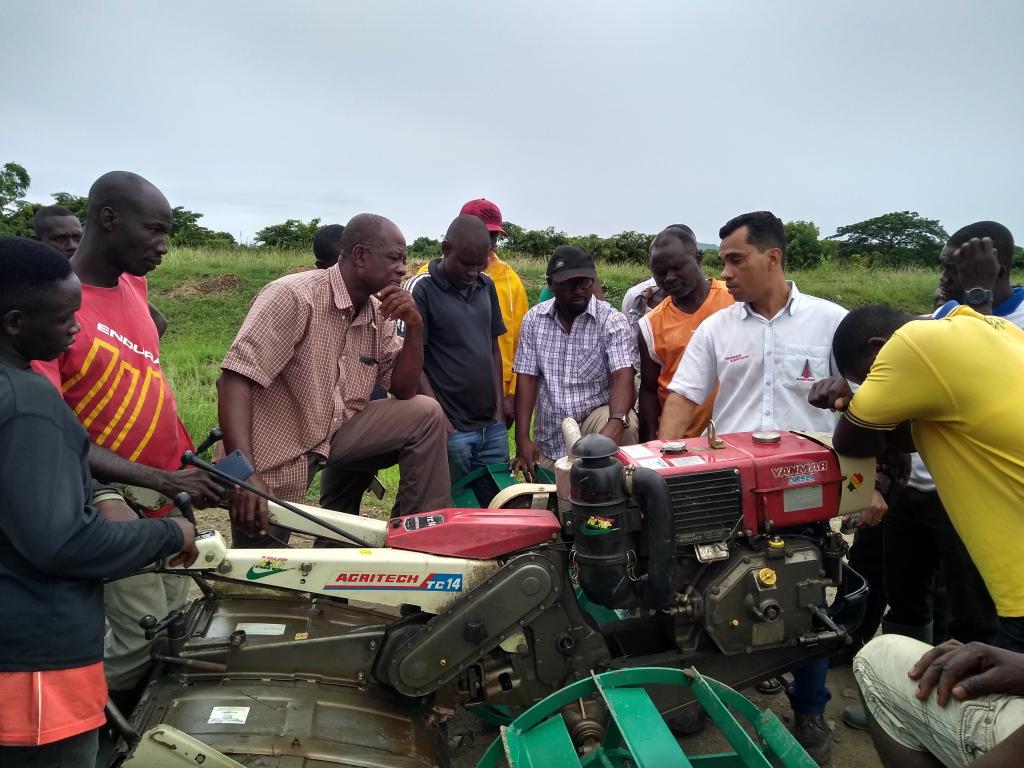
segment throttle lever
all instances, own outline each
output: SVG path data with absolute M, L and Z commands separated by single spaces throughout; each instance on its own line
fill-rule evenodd
M 174 505 L 181 513 L 183 517 L 194 525 L 197 524 L 192 507 L 190 495 L 186 491 L 181 491 L 174 496 L 173 501 Z
M 223 432 L 219 427 L 215 427 L 210 430 L 208 435 L 195 450 L 195 453 L 200 454 L 204 453 L 216 443 L 223 439 Z
M 183 618 L 184 614 L 183 610 L 179 609 L 170 613 L 161 620 L 157 620 L 156 617 L 150 614 L 145 615 L 139 620 L 138 624 L 144 631 L 146 640 L 153 640 L 160 632 L 164 630 L 172 623 Z

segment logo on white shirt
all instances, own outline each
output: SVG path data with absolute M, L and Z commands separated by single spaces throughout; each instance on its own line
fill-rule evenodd
M 811 368 L 808 357 L 806 358 L 800 375 L 796 379 L 797 381 L 804 382 L 814 382 L 816 379 L 813 374 Z

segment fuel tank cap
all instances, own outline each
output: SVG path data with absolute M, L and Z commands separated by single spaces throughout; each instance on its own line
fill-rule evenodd
M 756 444 L 768 445 L 773 444 L 779 444 L 781 441 L 781 434 L 776 431 L 760 431 L 758 432 L 753 432 L 751 436 L 752 441 Z
M 664 442 L 661 447 L 662 454 L 679 454 L 687 451 L 687 446 L 686 441 L 678 440 Z

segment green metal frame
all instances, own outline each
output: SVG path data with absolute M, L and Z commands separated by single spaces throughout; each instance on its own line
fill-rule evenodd
M 472 482 L 485 477 L 489 477 L 499 491 L 520 482 L 510 469 L 508 464 L 493 464 L 485 467 L 481 467 L 458 479 L 451 487 L 452 505 L 457 508 L 475 508 L 487 503 L 489 500 L 478 500 L 472 486 Z M 535 470 L 538 483 L 554 484 L 555 479 L 553 474 L 539 465 Z
M 700 675 L 695 669 L 640 667 L 603 673 L 571 684 L 527 709 L 508 726 L 501 726 L 501 736 L 493 742 L 478 763 L 476 768 L 496 768 L 506 760 L 510 768 L 660 768 L 671 766 L 689 768 L 817 768 L 815 764 L 771 710 L 762 710 L 730 687 Z M 721 730 L 734 752 L 687 757 L 643 687 L 650 685 L 688 686 L 716 726 Z M 567 705 L 593 695 L 601 697 L 611 714 L 602 744 L 585 756 L 578 755 L 559 712 Z M 735 717 L 747 721 L 758 735 L 756 742 Z

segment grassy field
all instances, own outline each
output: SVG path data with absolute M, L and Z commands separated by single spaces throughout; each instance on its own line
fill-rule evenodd
M 198 442 L 216 423 L 216 393 L 214 384 L 219 373 L 219 363 L 245 315 L 252 296 L 269 281 L 312 264 L 312 255 L 302 252 L 280 252 L 178 249 L 168 254 L 160 268 L 149 276 L 152 302 L 168 317 L 169 328 L 162 344 L 162 364 L 174 388 L 183 422 Z M 848 307 L 877 302 L 889 303 L 914 311 L 929 310 L 937 274 L 926 270 L 878 270 L 830 265 L 815 269 L 790 274 L 804 292 L 827 298 Z M 599 265 L 600 278 L 608 287 L 608 299 L 617 307 L 628 287 L 650 276 L 641 265 Z M 532 304 L 544 286 L 545 261 L 507 256 L 523 280 Z M 397 485 L 397 470 L 390 470 L 382 478 L 392 491 Z M 717 276 L 718 271 L 709 264 L 708 275 Z

